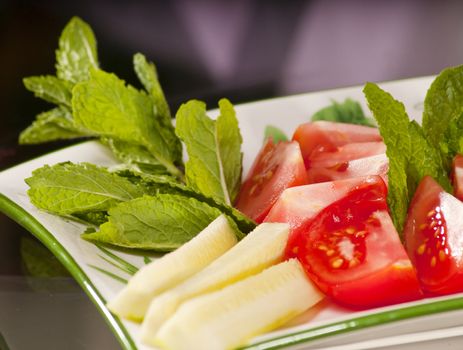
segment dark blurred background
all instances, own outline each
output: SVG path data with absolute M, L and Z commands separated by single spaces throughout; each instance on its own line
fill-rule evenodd
M 49 107 L 23 88 L 21 78 L 33 75 L 54 74 L 54 54 L 60 32 L 72 15 L 80 16 L 92 26 L 98 41 L 99 60 L 104 69 L 115 73 L 134 85 L 138 85 L 132 70 L 132 54 L 140 51 L 156 63 L 162 84 L 173 111 L 182 102 L 192 98 L 203 99 L 212 109 L 220 97 L 227 97 L 235 103 L 282 95 L 359 84 L 369 81 L 392 80 L 437 73 L 444 67 L 463 63 L 463 1 L 387 0 L 371 1 L 361 0 L 275 1 L 253 0 L 218 1 L 153 1 L 92 0 L 68 1 L 16 1 L 0 0 L 0 170 L 67 144 L 62 142 L 38 146 L 17 146 L 18 133 L 31 123 L 35 115 Z M 118 348 L 117 343 L 93 306 L 80 289 L 39 243 L 12 221 L 0 214 L 0 350 L 8 344 L 11 349 L 28 349 L 34 344 L 34 349 L 71 349 Z M 44 259 L 52 263 L 47 272 L 33 268 Z

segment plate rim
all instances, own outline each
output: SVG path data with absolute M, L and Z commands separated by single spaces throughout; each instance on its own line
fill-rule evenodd
M 118 317 L 112 314 L 106 307 L 106 301 L 90 279 L 71 255 L 54 236 L 51 232 L 44 227 L 36 218 L 15 202 L 0 192 L 0 211 L 24 228 L 44 244 L 70 273 L 94 304 L 101 315 L 125 350 L 138 350 L 131 336 Z

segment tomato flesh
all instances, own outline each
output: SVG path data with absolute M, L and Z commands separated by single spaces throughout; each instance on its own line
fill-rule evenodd
M 319 288 L 339 303 L 361 308 L 384 305 L 416 299 L 422 297 L 415 271 L 402 245 L 388 213 L 386 200 L 387 188 L 379 176 L 377 181 L 365 182 L 351 190 L 347 195 L 326 207 L 299 229 L 297 234 L 288 243 L 286 257 L 298 257 L 309 276 Z
M 423 289 L 427 294 L 434 295 L 448 294 L 463 291 L 463 203 L 448 193 L 430 176 L 426 176 L 421 181 L 412 200 L 404 229 L 406 248 L 412 262 L 416 267 L 419 279 Z
M 269 139 L 259 153 L 255 161 L 250 170 L 249 174 L 243 184 L 239 193 L 235 204 L 236 208 L 260 224 L 265 217 L 282 192 L 289 187 L 303 185 L 307 183 L 307 177 L 298 142 L 280 142 L 275 144 Z
M 318 153 L 333 152 L 340 146 L 355 142 L 359 142 L 382 141 L 381 137 L 377 128 L 350 124 L 322 121 L 316 121 L 302 124 L 297 128 L 293 136 L 293 140 L 297 141 L 300 145 L 302 154 L 304 161 L 307 161 Z
M 452 172 L 452 180 L 454 188 L 454 196 L 458 198 L 459 200 L 463 200 L 463 156 L 458 154 L 459 155 L 456 155 L 453 161 Z

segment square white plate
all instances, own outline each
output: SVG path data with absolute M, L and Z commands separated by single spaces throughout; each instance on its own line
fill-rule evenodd
M 463 293 L 444 297 L 429 299 L 360 312 L 353 312 L 325 301 L 284 328 L 258 337 L 252 340 L 247 348 L 260 349 L 294 348 L 315 349 L 371 349 L 416 343 L 463 338 Z M 100 311 L 125 349 L 148 349 L 138 341 L 139 324 L 118 319 L 105 308 L 105 301 L 111 299 L 124 285 L 96 269 L 95 266 L 127 279 L 129 275 L 124 273 L 103 259 L 106 255 L 94 245 L 79 238 L 85 226 L 38 210 L 31 204 L 26 193 L 27 189 L 24 179 L 30 176 L 33 170 L 46 164 L 51 165 L 62 161 L 89 162 L 106 166 L 115 165 L 116 161 L 105 147 L 94 141 L 89 141 L 54 152 L 11 168 L 0 173 L 0 210 L 23 226 L 44 243 L 68 269 Z M 281 128 L 290 136 L 298 124 L 308 121 L 314 112 L 330 104 L 332 100 L 341 101 L 348 97 L 361 102 L 364 110 L 368 114 L 361 87 L 346 88 L 266 100 L 235 106 L 243 137 L 244 173 L 248 170 L 253 159 L 262 145 L 265 126 L 270 124 Z M 424 77 L 380 84 L 397 99 L 403 101 L 411 118 L 420 120 L 424 96 L 433 78 Z M 112 250 L 117 256 L 138 267 L 145 263 L 144 257 Z M 210 115 L 215 116 L 218 111 L 211 111 Z

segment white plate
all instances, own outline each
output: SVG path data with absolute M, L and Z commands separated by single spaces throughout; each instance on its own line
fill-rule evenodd
M 426 342 L 442 339 L 461 339 L 463 332 L 463 294 L 449 296 L 419 301 L 360 312 L 356 312 L 325 302 L 282 329 L 255 338 L 249 344 L 249 348 L 262 349 L 273 349 L 285 347 L 312 349 L 317 348 L 342 349 L 371 349 L 415 342 Z M 101 165 L 114 165 L 116 161 L 105 147 L 96 142 L 85 142 L 24 163 L 0 173 L 0 209 L 27 229 L 44 243 L 69 270 L 98 308 L 125 349 L 148 349 L 138 341 L 139 325 L 113 316 L 105 307 L 105 301 L 111 299 L 124 285 L 93 267 L 95 266 L 120 276 L 122 272 L 104 260 L 105 255 L 94 245 L 79 238 L 85 226 L 37 210 L 30 202 L 26 194 L 27 186 L 24 181 L 33 170 L 46 164 L 51 165 L 62 161 L 89 162 Z M 290 136 L 297 125 L 308 120 L 315 111 L 330 104 L 332 100 L 342 101 L 347 97 L 360 101 L 367 112 L 361 86 L 327 91 L 273 99 L 240 105 L 236 108 L 243 137 L 244 167 L 245 173 L 262 144 L 265 126 L 270 124 L 281 128 Z M 383 88 L 392 93 L 394 97 L 404 102 L 410 117 L 420 120 L 423 99 L 433 77 L 425 77 L 380 84 Z M 138 267 L 144 264 L 144 257 L 113 251 L 116 255 Z M 209 115 L 217 115 L 216 110 Z

